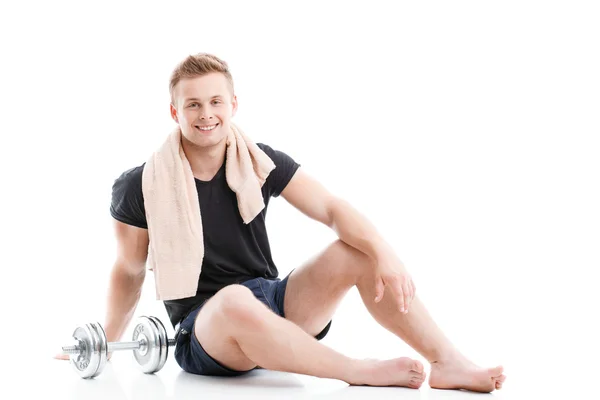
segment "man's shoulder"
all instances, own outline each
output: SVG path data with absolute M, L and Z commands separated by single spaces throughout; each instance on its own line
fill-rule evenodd
M 145 165 L 145 161 L 143 164 L 132 167 L 125 170 L 114 180 L 113 186 L 113 190 L 124 191 L 129 191 L 133 190 L 136 192 L 141 191 L 143 170 Z
M 124 223 L 147 229 L 145 214 L 142 186 L 142 175 L 144 164 L 125 169 L 115 180 L 112 186 L 112 195 L 110 209 L 111 215 L 116 219 Z
M 266 154 L 274 161 L 278 161 L 284 158 L 288 157 L 288 153 L 280 148 L 275 146 L 275 147 L 270 144 L 268 144 L 264 142 L 257 142 L 256 145 Z
M 273 151 L 272 147 L 267 144 L 263 142 L 257 142 L 256 144 L 260 149 L 266 153 Z
M 129 169 L 125 170 L 117 177 L 116 181 L 127 182 L 136 182 L 141 181 L 144 167 L 145 165 L 145 161 L 143 164 L 129 168 Z

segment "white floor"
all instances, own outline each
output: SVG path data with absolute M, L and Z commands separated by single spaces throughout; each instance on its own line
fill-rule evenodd
M 415 399 L 548 399 L 557 397 L 568 399 L 600 399 L 595 383 L 600 372 L 597 362 L 600 357 L 594 330 L 582 325 L 570 325 L 579 339 L 575 340 L 556 323 L 556 329 L 546 329 L 540 322 L 525 329 L 517 327 L 510 330 L 499 325 L 496 331 L 486 329 L 483 335 L 473 326 L 451 327 L 449 331 L 460 328 L 463 334 L 454 333 L 463 350 L 482 366 L 493 366 L 497 362 L 504 366 L 507 379 L 502 390 L 487 394 L 429 388 L 426 381 L 419 390 L 404 388 L 352 387 L 341 381 L 274 371 L 258 370 L 241 377 L 232 378 L 206 377 L 189 374 L 181 370 L 171 353 L 163 369 L 152 375 L 142 374 L 130 351 L 117 352 L 98 377 L 92 380 L 84 380 L 75 372 L 69 361 L 53 359 L 60 346 L 68 343 L 59 316 L 38 323 L 36 328 L 28 328 L 22 323 L 17 330 L 7 323 L 0 333 L 2 344 L 2 367 L 0 371 L 0 399 L 26 399 L 31 400 L 55 398 L 79 400 L 109 399 L 114 400 L 219 399 L 241 398 L 260 399 L 275 398 L 289 400 L 303 398 L 332 399 Z M 337 317 L 335 327 L 323 341 L 326 345 L 356 357 L 384 358 L 405 355 L 422 360 L 429 376 L 429 364 L 399 340 L 375 324 L 362 323 L 364 329 L 352 331 L 346 308 L 357 300 L 351 293 Z M 354 317 L 366 321 L 360 308 L 355 308 Z M 488 341 L 477 342 L 478 336 L 484 336 Z M 15 341 L 15 336 L 19 338 L 19 347 Z
M 130 351 L 116 352 L 100 376 L 92 380 L 82 380 L 67 361 L 53 359 L 61 346 L 69 344 L 73 327 L 86 316 L 103 313 L 76 308 L 79 303 L 72 302 L 71 312 L 38 313 L 36 323 L 9 314 L 12 309 L 7 307 L 8 317 L 0 319 L 0 343 L 4 343 L 1 354 L 3 367 L 0 371 L 0 399 L 87 399 L 136 400 L 250 398 L 273 398 L 289 400 L 301 398 L 334 399 L 510 399 L 546 399 L 558 397 L 569 399 L 600 399 L 594 383 L 600 373 L 597 362 L 600 358 L 599 333 L 592 325 L 597 314 L 584 308 L 598 302 L 582 302 L 573 312 L 557 313 L 548 318 L 542 308 L 531 312 L 532 308 L 524 297 L 522 303 L 507 299 L 506 310 L 498 309 L 496 318 L 470 318 L 471 315 L 485 315 L 485 302 L 459 304 L 454 311 L 428 294 L 426 285 L 422 296 L 429 299 L 431 312 L 444 328 L 444 332 L 456 342 L 460 350 L 480 366 L 489 367 L 499 364 L 504 366 L 507 379 L 502 390 L 488 394 L 430 389 L 426 383 L 418 390 L 403 388 L 351 387 L 341 381 L 273 371 L 258 370 L 241 377 L 225 378 L 196 376 L 182 371 L 170 353 L 164 368 L 153 375 L 142 374 Z M 401 356 L 408 356 L 422 361 L 429 376 L 429 364 L 404 342 L 375 323 L 364 308 L 356 291 L 352 290 L 344 300 L 334 318 L 334 325 L 322 343 L 350 357 L 384 359 Z M 140 311 L 167 320 L 162 304 L 148 301 L 140 305 Z M 56 304 L 67 303 L 57 300 L 64 292 L 57 292 L 54 297 L 48 296 L 49 310 L 61 310 Z M 132 323 L 122 340 L 131 337 Z M 168 325 L 169 338 L 174 335 Z
M 229 399 L 234 398 L 255 399 L 284 398 L 288 400 L 304 398 L 331 399 L 435 399 L 541 399 L 550 398 L 562 382 L 553 377 L 543 380 L 533 374 L 530 381 L 513 375 L 513 379 L 507 381 L 505 388 L 488 395 L 461 391 L 452 391 L 431 389 L 425 384 L 418 390 L 403 388 L 351 387 L 340 381 L 272 371 L 258 370 L 242 377 L 226 378 L 195 376 L 181 371 L 171 355 L 163 369 L 153 375 L 147 375 L 138 370 L 130 354 L 118 352 L 107 365 L 102 374 L 92 380 L 81 379 L 72 368 L 69 362 L 48 358 L 34 361 L 35 366 L 25 366 L 27 360 L 21 359 L 16 364 L 25 364 L 12 378 L 7 380 L 8 385 L 1 385 L 3 392 L 0 397 L 5 399 L 14 398 L 39 399 L 54 398 L 80 400 L 108 399 L 116 400 L 213 399 Z M 594 398 L 592 393 L 588 396 L 581 390 L 583 382 L 573 382 L 572 388 L 562 394 L 579 392 L 576 398 Z M 3 393 L 10 393 L 10 396 L 4 397 Z
M 170 358 L 165 367 L 154 375 L 147 375 L 138 370 L 134 361 L 123 354 L 116 355 L 99 376 L 92 380 L 81 379 L 67 361 L 49 360 L 38 367 L 45 372 L 29 381 L 30 385 L 23 382 L 22 388 L 23 398 L 49 398 L 55 394 L 64 399 L 101 399 L 122 400 L 138 399 L 143 400 L 184 399 L 227 399 L 239 397 L 248 398 L 284 398 L 288 400 L 303 398 L 342 399 L 348 400 L 375 397 L 379 399 L 455 399 L 484 398 L 508 398 L 498 393 L 484 395 L 458 391 L 444 391 L 432 389 L 425 385 L 419 390 L 402 388 L 352 387 L 341 381 L 317 378 L 296 374 L 259 370 L 241 377 L 229 378 L 198 376 L 186 373 L 179 368 L 174 359 Z

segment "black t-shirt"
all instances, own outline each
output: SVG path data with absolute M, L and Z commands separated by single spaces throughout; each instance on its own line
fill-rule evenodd
M 227 185 L 225 173 L 226 160 L 213 179 L 208 181 L 195 180 L 200 205 L 204 244 L 204 256 L 196 295 L 192 297 L 163 301 L 173 327 L 195 307 L 225 286 L 258 277 L 273 279 L 278 277 L 278 270 L 272 258 L 265 222 L 266 215 L 270 197 L 278 197 L 300 166 L 288 154 L 261 143 L 256 144 L 272 159 L 276 167 L 269 175 L 261 190 L 266 208 L 248 224 L 244 224 L 239 212 L 236 194 Z M 147 229 L 147 225 L 142 188 L 142 174 L 145 163 L 122 173 L 114 182 L 112 189 L 111 215 L 120 222 Z

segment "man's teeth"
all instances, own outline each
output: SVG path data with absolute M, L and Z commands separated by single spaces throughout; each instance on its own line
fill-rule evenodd
M 205 127 L 199 127 L 197 128 L 203 131 L 209 131 L 215 128 L 217 126 L 215 125 L 211 126 Z

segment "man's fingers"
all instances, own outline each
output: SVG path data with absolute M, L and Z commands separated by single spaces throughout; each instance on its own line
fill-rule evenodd
M 400 312 L 404 312 L 405 310 L 405 293 L 400 282 L 396 282 L 394 286 L 396 290 L 395 290 L 398 301 L 399 304 L 398 304 Z
M 384 282 L 381 276 L 377 276 L 375 284 L 376 288 L 375 289 L 376 293 L 375 302 L 378 303 L 383 297 L 383 293 L 386 286 L 392 291 L 392 295 L 397 300 L 398 310 L 402 313 L 407 313 L 409 308 L 411 305 L 415 295 L 415 287 L 412 279 L 408 276 L 399 276 L 387 277 L 386 281 Z
M 410 298 L 409 303 L 411 307 L 414 300 L 416 295 L 416 286 L 413 281 L 411 277 L 409 281 L 410 294 Z
M 403 313 L 405 309 L 405 292 L 403 288 L 402 281 L 396 276 L 388 279 L 386 283 L 388 287 L 392 290 L 394 297 L 397 300 L 398 310 Z
M 375 288 L 376 295 L 375 300 L 376 304 L 377 303 L 383 298 L 385 288 L 384 283 L 381 277 L 379 275 L 376 279 Z
M 412 301 L 412 288 L 409 281 L 405 284 L 404 291 L 405 307 L 405 311 L 403 312 L 407 313 Z

